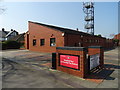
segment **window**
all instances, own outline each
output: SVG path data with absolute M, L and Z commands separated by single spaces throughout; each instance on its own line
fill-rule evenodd
M 36 44 L 36 39 L 33 39 L 33 46 L 37 45 Z
M 99 40 L 99 44 L 101 41 L 102 40 Z
M 40 46 L 44 46 L 45 44 L 45 39 L 40 39 Z
M 89 42 L 91 43 L 92 41 L 90 38 Z
M 97 43 L 99 43 L 99 40 L 97 40 Z
M 96 40 L 96 44 L 98 41 L 99 40 Z
M 95 41 L 93 38 L 92 40 L 93 44 Z
M 55 38 L 50 38 L 50 46 L 56 46 L 56 43 Z

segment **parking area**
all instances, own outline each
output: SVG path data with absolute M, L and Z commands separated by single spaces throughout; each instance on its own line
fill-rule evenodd
M 2 83 L 3 88 L 118 88 L 118 71 L 120 68 L 120 66 L 118 66 L 118 48 L 108 51 L 105 51 L 105 55 L 104 57 L 105 61 L 105 65 L 104 69 L 91 74 L 88 78 L 84 79 L 59 71 L 51 69 L 52 56 L 50 53 L 46 53 L 34 52 L 26 50 L 6 50 L 2 52 L 0 52 L 2 55 Z

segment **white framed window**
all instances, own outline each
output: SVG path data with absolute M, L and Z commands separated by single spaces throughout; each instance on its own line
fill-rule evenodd
M 50 46 L 56 46 L 56 39 L 54 38 L 50 38 Z

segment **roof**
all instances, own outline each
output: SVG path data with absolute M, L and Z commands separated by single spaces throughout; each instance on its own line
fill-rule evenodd
M 14 31 L 9 31 L 9 33 L 4 37 L 7 37 L 13 33 L 13 32 L 17 32 L 18 33 L 17 31 L 13 30 Z
M 0 31 L 0 38 L 4 38 L 9 32 L 10 31 Z
M 23 34 L 20 34 L 12 38 L 11 40 L 17 41 L 18 40 L 23 36 L 25 35 L 25 33 L 21 33 Z
M 119 33 L 115 35 L 114 38 L 115 39 L 119 39 L 120 41 L 120 33 Z
M 13 30 L 14 31 L 9 31 L 1 30 L 0 33 L 0 38 L 5 38 L 12 34 L 14 32 L 19 33 L 17 31 Z
M 44 26 L 52 29 L 66 33 L 73 34 L 79 34 L 80 36 L 80 34 L 84 35 L 88 35 L 93 36 L 93 35 L 83 32 L 71 29 L 59 27 L 58 26 L 48 25 L 36 22 L 29 21 L 27 22 L 34 23 L 35 24 Z M 96 37 L 100 37 L 95 35 L 94 35 Z M 101 38 L 103 38 L 102 36 Z
M 50 28 L 52 28 L 52 29 L 60 31 L 65 33 L 78 34 L 83 33 L 81 34 L 86 34 L 88 33 L 81 32 L 76 30 L 65 28 L 60 27 L 51 25 L 48 25 L 36 22 L 29 21 L 29 22 L 40 25 Z

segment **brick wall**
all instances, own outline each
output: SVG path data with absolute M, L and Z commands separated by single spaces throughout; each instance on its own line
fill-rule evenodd
M 33 51 L 48 52 L 56 52 L 56 47 L 60 46 L 64 46 L 64 37 L 62 36 L 62 32 L 61 32 L 54 30 L 51 29 L 43 26 L 39 25 L 29 22 L 29 28 L 28 26 L 29 30 L 29 50 Z M 55 38 L 56 40 L 56 46 L 50 46 L 50 38 Z M 44 46 L 40 46 L 40 39 L 45 39 L 45 45 Z M 33 39 L 36 39 L 36 44 L 34 47 L 33 44 Z M 27 45 L 28 44 L 24 45 L 27 46 Z
M 93 66 L 93 65 L 92 63 L 92 68 L 90 71 L 90 60 L 91 62 L 90 58 L 85 57 L 87 56 L 87 48 L 77 47 L 57 47 L 56 54 L 56 69 L 67 73 L 70 74 L 84 78 L 88 76 L 93 69 L 96 70 L 98 66 L 100 70 L 101 69 L 102 69 L 104 65 L 104 52 L 102 47 L 100 46 L 91 46 L 89 47 L 88 48 L 88 56 L 99 54 L 100 55 L 99 60 L 100 60 L 99 63 L 101 63 L 97 66 Z M 78 64 L 77 64 L 79 68 L 76 70 L 73 68 L 72 67 L 69 63 L 69 62 L 73 59 L 69 57 L 72 56 L 70 55 L 75 56 L 76 54 L 78 58 L 79 56 L 78 60 Z M 95 62 L 93 63 L 97 65 L 96 62 L 98 60 L 95 56 L 94 60 L 93 58 L 91 59 Z M 67 63 L 68 66 L 67 67 L 65 66 L 66 64 L 63 65 L 64 64 L 59 64 L 62 62 Z M 62 58 L 60 58 L 60 55 L 65 55 L 63 56 L 67 58 L 65 58 L 62 60 Z M 68 57 L 70 58 L 71 59 L 68 59 Z M 69 56 L 67 56 L 68 54 Z M 76 60 L 75 58 L 74 60 Z
M 54 28 L 49 28 L 46 26 L 41 25 L 30 22 L 29 21 L 28 26 L 29 30 L 28 31 L 25 35 L 25 45 L 26 49 L 28 49 L 32 51 L 47 52 L 56 52 L 56 47 L 70 46 L 75 47 L 73 46 L 77 47 L 81 47 L 96 46 L 101 46 L 106 48 L 110 48 L 113 47 L 113 43 L 111 42 L 108 43 L 107 41 L 106 43 L 106 39 L 101 37 L 91 35 L 82 33 L 81 34 L 67 33 L 65 31 L 63 36 L 62 34 L 64 33 L 58 30 L 52 29 Z M 56 40 L 56 46 L 50 46 L 50 38 L 55 38 Z M 40 39 L 45 39 L 45 44 L 44 46 L 40 46 Z M 36 44 L 34 47 L 33 44 L 33 39 L 36 39 Z
M 119 39 L 120 41 L 120 33 L 116 35 L 115 34 L 114 39 Z
M 56 53 L 57 51 L 56 56 L 56 64 L 57 70 L 59 70 L 73 75 L 78 76 L 83 78 L 86 77 L 87 74 L 86 70 L 87 72 L 87 66 L 86 62 L 87 64 L 86 54 L 86 50 L 84 49 L 79 51 L 73 50 L 67 50 L 57 49 Z M 80 57 L 79 60 L 80 61 L 79 66 L 79 70 L 76 70 L 63 67 L 59 65 L 60 60 L 58 59 L 60 58 L 59 55 L 59 54 L 63 54 L 64 56 L 64 54 L 77 55 Z
M 25 49 L 29 49 L 29 32 L 26 32 L 24 36 L 25 40 L 25 45 L 24 43 Z
M 76 34 L 78 35 L 74 34 L 65 34 L 65 46 L 80 46 L 84 47 L 93 46 L 99 46 L 106 47 L 105 43 L 106 41 L 106 39 L 104 38 L 99 37 L 90 35 L 80 35 Z M 80 41 L 80 45 L 79 43 Z
M 103 47 L 99 46 L 92 46 L 88 47 L 88 56 L 95 55 L 96 54 L 100 54 L 100 67 L 103 67 L 104 63 L 104 51 Z
M 113 39 L 106 39 L 105 46 L 105 48 L 109 49 L 110 48 L 114 47 L 114 43 Z

